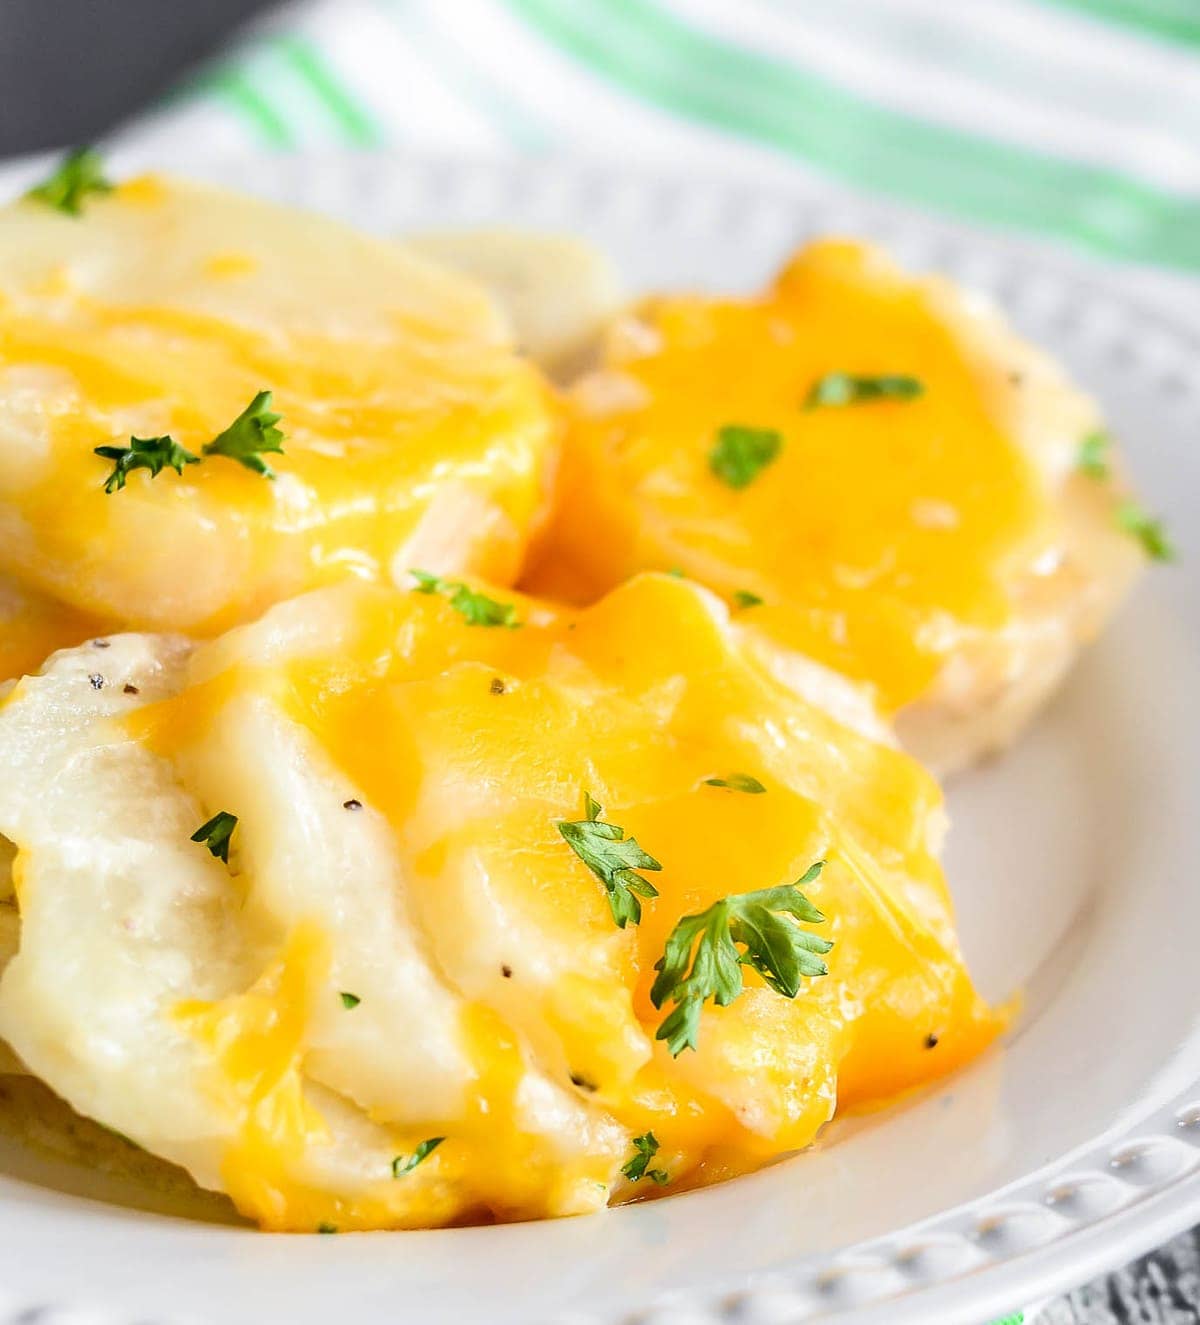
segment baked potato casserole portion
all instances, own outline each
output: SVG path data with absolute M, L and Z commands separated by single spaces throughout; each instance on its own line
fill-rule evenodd
M 572 601 L 588 601 L 639 569 L 676 570 L 716 590 L 767 643 L 814 657 L 869 686 L 910 750 L 945 772 L 1010 741 L 1065 671 L 1080 645 L 1096 634 L 1134 578 L 1146 552 L 1162 553 L 1161 532 L 1129 499 L 1096 407 L 1047 356 L 1021 340 L 991 307 L 941 279 L 912 279 L 869 245 L 830 239 L 809 246 L 757 297 L 666 296 L 647 300 L 612 327 L 600 365 L 579 380 L 572 393 L 568 441 L 555 520 L 527 582 L 533 589 Z
M 11 844 L 13 897 L 0 905 L 9 958 L 0 983 L 0 1031 L 24 1066 L 78 1110 L 188 1172 L 268 1230 L 359 1230 L 561 1215 L 717 1180 L 810 1144 L 835 1112 L 890 1099 L 978 1055 L 1002 1024 L 974 990 L 960 956 L 938 853 L 945 815 L 936 782 L 893 743 L 856 688 L 814 663 L 779 681 L 717 596 L 671 575 L 641 574 L 586 609 L 567 608 L 414 569 L 407 591 L 349 582 L 272 607 L 260 620 L 198 645 L 171 634 L 115 634 L 54 655 L 40 673 L 9 684 L 0 709 L 0 833 Z
M 505 320 L 480 287 L 400 247 L 359 233 L 329 220 L 169 177 L 147 176 L 94 190 L 74 211 L 29 196 L 0 210 L 0 573 L 72 611 L 140 628 L 214 634 L 291 595 L 352 575 L 385 582 L 415 563 L 444 573 L 475 572 L 507 583 L 520 569 L 530 534 L 544 521 L 559 429 L 553 400 L 536 367 L 514 354 Z

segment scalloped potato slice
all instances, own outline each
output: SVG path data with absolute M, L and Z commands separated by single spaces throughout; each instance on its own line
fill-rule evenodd
M 622 284 L 610 259 L 597 248 L 573 236 L 509 229 L 465 229 L 409 234 L 404 237 L 405 246 L 479 282 L 507 315 L 519 347 L 552 373 L 562 376 L 578 369 L 598 344 L 603 327 L 617 312 L 623 300 Z
M 913 752 L 945 772 L 1009 741 L 1063 675 L 1081 644 L 1096 634 L 1128 588 L 1142 560 L 1135 541 L 1116 527 L 1123 482 L 1082 474 L 1077 465 L 1082 441 L 1102 425 L 1095 407 L 1044 354 L 1021 341 L 986 303 L 965 297 L 947 281 L 909 278 L 869 245 L 829 239 L 801 251 L 762 295 L 744 299 L 672 296 L 649 300 L 613 327 L 603 364 L 575 385 L 556 518 L 525 581 L 528 589 L 577 602 L 589 601 L 640 568 L 677 569 L 744 607 L 741 619 L 761 635 L 770 658 L 784 645 L 869 685 Z M 832 375 L 916 378 L 920 396 L 812 406 L 813 388 Z M 777 448 L 735 486 L 713 468 L 714 449 L 724 428 L 755 429 Z
M 468 570 L 510 582 L 522 563 L 528 538 L 543 521 L 558 429 L 549 393 L 535 368 L 512 353 L 502 317 L 480 287 L 399 247 L 364 236 L 329 220 L 168 177 L 143 177 L 89 202 L 77 218 L 25 199 L 0 210 L 0 571 L 83 612 L 141 627 L 215 633 L 284 597 L 352 574 L 382 581 L 413 563 L 451 574 Z M 274 482 L 228 458 L 210 456 L 177 472 L 132 471 L 124 490 L 103 491 L 112 463 L 93 454 L 94 448 L 167 435 L 196 456 L 264 389 L 271 392 L 285 438 Z
M 478 626 L 447 596 L 346 584 L 278 605 L 261 620 L 194 648 L 173 637 L 131 635 L 55 655 L 42 674 L 18 681 L 0 707 L 0 832 L 13 841 L 21 945 L 0 979 L 0 1029 L 27 1067 L 77 1109 L 231 1196 L 239 1209 L 269 1229 L 385 1228 L 569 1214 L 645 1194 L 621 1173 L 637 1137 L 653 1130 L 669 1192 L 732 1174 L 809 1143 L 837 1109 L 881 1101 L 950 1070 L 986 1047 L 1001 1023 L 975 993 L 960 958 L 937 856 L 944 816 L 937 785 L 891 743 L 857 690 L 816 664 L 797 665 L 785 686 L 746 648 L 744 632 L 708 592 L 667 576 L 641 576 L 583 612 L 514 597 L 517 628 Z M 697 1049 L 670 1056 L 649 996 L 655 964 L 676 921 L 728 895 L 795 881 L 819 858 L 828 864 L 806 891 L 827 918 L 829 972 L 785 999 L 746 967 L 747 989 L 727 1007 L 704 1006 Z M 663 864 L 639 924 L 618 929 L 600 883 L 563 840 L 558 824 L 582 817 L 584 792 Z M 219 811 L 236 816 L 226 864 L 191 836 Z M 761 795 L 711 785 L 737 771 L 760 780 Z M 444 1140 L 408 1172 L 421 1141 Z

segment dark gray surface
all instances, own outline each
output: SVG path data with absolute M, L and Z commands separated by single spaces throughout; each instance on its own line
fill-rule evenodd
M 0 0 L 0 156 L 90 141 L 173 85 L 185 70 L 215 51 L 237 23 L 268 7 L 272 0 Z M 1036 1325 L 1200 1325 L 1200 1232 L 1193 1232 L 1152 1255 L 1053 1304 Z
M 0 156 L 90 141 L 170 87 L 185 68 L 213 53 L 238 22 L 267 7 L 272 0 L 0 0 Z
M 1036 1325 L 1196 1325 L 1200 1320 L 1200 1230 L 1194 1230 L 1106 1278 L 1097 1281 L 1054 1303 L 1037 1318 Z

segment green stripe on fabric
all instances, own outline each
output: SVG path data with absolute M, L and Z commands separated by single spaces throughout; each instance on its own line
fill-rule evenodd
M 383 135 L 371 115 L 331 69 L 313 45 L 295 36 L 283 36 L 271 43 L 295 73 L 300 76 L 338 126 L 348 143 L 355 146 L 374 146 L 382 141 Z
M 1192 45 L 1200 45 L 1200 9 L 1190 0 L 1177 4 L 1170 0 L 1042 0 L 1057 7 L 1070 9 L 1104 21 L 1120 24 L 1153 36 Z
M 236 68 L 217 70 L 198 81 L 198 87 L 208 86 L 218 92 L 226 102 L 239 112 L 243 119 L 250 123 L 265 144 L 274 148 L 291 148 L 294 144 L 292 134 L 286 123 L 246 76 Z
M 1053 234 L 1112 256 L 1200 269 L 1200 202 L 1173 196 L 1109 170 L 974 136 L 952 127 L 881 108 L 816 75 L 693 28 L 648 0 L 579 0 L 568 6 L 553 0 L 505 0 L 512 10 L 558 47 L 607 81 L 677 114 L 790 153 L 856 185 L 981 220 Z

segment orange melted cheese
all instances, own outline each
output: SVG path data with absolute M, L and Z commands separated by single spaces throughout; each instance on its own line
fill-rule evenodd
M 88 638 L 104 634 L 110 625 L 101 619 L 65 606 L 43 596 L 26 592 L 7 582 L 0 581 L 0 682 L 37 670 L 51 654 L 60 649 L 78 645 Z
M 529 583 L 535 589 L 586 602 L 640 568 L 679 569 L 730 599 L 741 589 L 765 600 L 744 618 L 774 638 L 875 686 L 887 710 L 920 696 L 957 642 L 974 632 L 1000 629 L 1012 612 L 1005 580 L 1014 560 L 1028 562 L 1047 538 L 1048 510 L 1039 477 L 998 416 L 994 395 L 928 286 L 904 277 L 880 255 L 852 242 L 815 243 L 794 259 L 764 296 L 747 300 L 671 297 L 649 303 L 635 326 L 614 337 L 604 368 L 576 390 L 557 521 Z M 780 455 L 741 491 L 725 485 L 707 463 L 719 429 L 730 424 L 779 431 Z M 920 399 L 804 409 L 812 385 L 829 373 L 914 375 L 926 388 Z
M 549 394 L 535 368 L 515 358 L 484 295 L 457 278 L 331 223 L 166 179 L 127 184 L 71 220 L 25 201 L 0 216 L 0 568 L 82 610 L 140 627 L 215 633 L 290 595 L 352 574 L 385 581 L 412 562 L 448 572 L 469 570 L 505 581 L 517 575 L 530 531 L 542 521 L 558 426 Z M 274 483 L 227 459 L 209 458 L 178 473 L 131 472 L 125 490 L 109 495 L 102 486 L 113 465 L 93 455 L 94 447 L 167 434 L 196 455 L 263 390 L 270 390 L 285 438 Z
M 925 1083 L 979 1054 L 1001 1024 L 974 991 L 957 949 L 948 895 L 933 849 L 943 808 L 937 784 L 908 756 L 849 729 L 770 678 L 744 651 L 720 604 L 700 589 L 667 576 L 640 576 L 587 610 L 558 609 L 518 597 L 519 629 L 471 627 L 440 597 L 347 587 L 279 608 L 259 624 L 202 647 L 192 664 L 193 683 L 174 698 L 130 715 L 125 730 L 174 762 L 184 780 L 219 740 L 223 715 L 266 704 L 335 769 L 328 796 L 361 800 L 345 829 L 380 815 L 395 853 L 396 896 L 431 967 L 460 1000 L 457 1037 L 469 1076 L 460 1106 L 396 1133 L 397 1151 L 409 1151 L 422 1136 L 445 1135 L 444 1145 L 402 1182 L 381 1181 L 354 1192 L 322 1191 L 306 1166 L 323 1148 L 320 1100 L 302 1104 L 295 1087 L 311 1038 L 310 1007 L 331 1005 L 337 986 L 314 994 L 347 936 L 316 920 L 276 940 L 285 953 L 254 990 L 209 1009 L 179 1010 L 214 1047 L 214 1071 L 240 1121 L 222 1171 L 239 1208 L 272 1228 L 375 1227 L 564 1213 L 649 1194 L 618 1176 L 634 1136 L 653 1129 L 673 1191 L 751 1168 L 771 1155 L 808 1145 L 838 1108 L 868 1105 Z M 818 858 L 829 863 L 807 892 L 829 919 L 820 930 L 834 940 L 827 977 L 807 981 L 794 1002 L 770 991 L 748 967 L 746 992 L 727 1008 L 704 1007 L 699 1049 L 673 1058 L 653 1034 L 664 1016 L 648 1000 L 654 965 L 676 920 L 727 895 L 794 881 Z M 615 928 L 602 888 L 557 832 L 560 820 L 580 818 L 584 790 L 664 865 L 639 927 Z M 531 1122 L 522 1095 L 535 1077 L 585 1113 L 564 1131 Z M 252 815 L 238 824 L 233 865 L 254 917 L 259 826 Z M 767 794 L 749 796 L 705 785 L 736 770 L 761 779 Z M 309 610 L 318 623 L 294 636 L 284 624 Z M 376 1120 L 405 1113 L 395 1100 L 370 1111 Z

